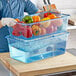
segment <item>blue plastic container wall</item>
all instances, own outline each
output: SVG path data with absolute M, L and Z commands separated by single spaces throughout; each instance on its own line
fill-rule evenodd
M 9 45 L 10 53 L 11 58 L 12 58 L 25 63 L 29 63 L 40 60 L 45 59 L 51 57 L 57 56 L 65 53 L 66 49 L 65 51 L 66 47 L 66 42 L 68 38 L 68 32 L 61 32 L 63 33 L 53 34 L 55 35 L 50 35 L 43 37 L 35 39 L 29 40 L 25 40 L 21 39 L 11 36 L 7 36 L 8 41 Z
M 68 19 L 69 15 L 65 14 L 60 14 L 52 12 L 51 13 L 56 15 L 58 17 L 54 19 L 49 19 L 48 21 L 46 18 L 46 21 L 43 21 L 32 23 L 27 24 L 22 22 L 20 23 L 18 22 L 14 27 L 10 27 L 9 29 L 10 35 L 12 35 L 18 38 L 23 39 L 29 39 L 27 40 L 32 39 L 39 38 L 43 36 L 52 35 L 50 34 L 55 34 L 62 31 L 67 31 L 68 21 Z M 31 15 L 31 17 L 34 16 L 38 16 L 42 19 L 40 20 L 44 19 L 44 14 L 48 12 L 41 12 L 43 13 L 39 13 L 37 14 Z

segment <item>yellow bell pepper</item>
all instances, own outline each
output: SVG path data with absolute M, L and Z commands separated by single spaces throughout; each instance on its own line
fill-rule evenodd
M 47 22 L 41 22 L 42 27 L 46 28 L 50 26 L 50 21 L 46 21 L 47 20 L 51 19 L 47 17 L 45 18 L 44 18 L 40 21 L 45 21 Z
M 48 17 L 44 18 L 40 21 L 45 21 L 51 19 Z

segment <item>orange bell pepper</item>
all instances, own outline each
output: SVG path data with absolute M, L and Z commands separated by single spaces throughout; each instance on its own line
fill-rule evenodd
M 39 22 L 40 20 L 40 16 L 32 16 L 33 22 Z
M 18 22 L 21 20 L 18 19 L 14 19 Z
M 50 14 L 52 15 L 48 15 L 48 16 L 50 19 L 54 19 L 57 18 L 55 14 Z

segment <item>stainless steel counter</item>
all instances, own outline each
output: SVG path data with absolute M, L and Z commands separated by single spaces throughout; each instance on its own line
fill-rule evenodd
M 0 61 L 0 76 L 17 76 L 15 75 L 5 67 L 3 63 Z

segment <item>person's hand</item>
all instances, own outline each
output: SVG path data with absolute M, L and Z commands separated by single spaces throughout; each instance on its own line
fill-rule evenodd
M 38 10 L 36 13 L 44 12 L 42 10 Z
M 6 26 L 4 25 L 10 26 L 10 27 L 15 25 L 17 21 L 15 19 L 11 18 L 2 18 L 1 22 L 2 26 Z

